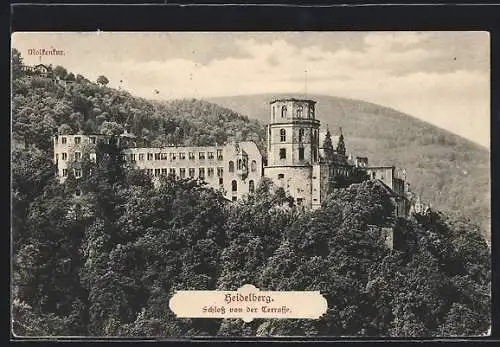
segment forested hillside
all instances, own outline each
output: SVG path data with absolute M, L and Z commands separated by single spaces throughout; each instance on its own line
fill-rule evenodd
M 49 79 L 29 78 L 18 70 L 20 56 L 14 55 L 12 128 L 13 133 L 12 168 L 12 332 L 18 336 L 122 336 L 161 337 L 218 335 L 227 336 L 321 335 L 386 336 L 467 336 L 484 334 L 490 326 L 490 250 L 476 227 L 464 219 L 451 218 L 437 211 L 408 220 L 396 219 L 388 192 L 376 181 L 368 181 L 335 191 L 318 211 L 302 211 L 285 193 L 264 179 L 253 195 L 238 203 L 228 202 L 220 193 L 195 180 L 163 177 L 161 187 L 154 188 L 148 175 L 125 167 L 120 149 L 113 144 L 97 144 L 96 163 L 82 158 L 83 177 L 77 179 L 70 173 L 64 184 L 59 183 L 52 160 L 50 136 L 56 132 L 93 132 L 120 133 L 126 124 L 157 144 L 174 142 L 202 144 L 237 137 L 244 139 L 262 136 L 260 125 L 230 111 L 204 102 L 187 100 L 159 105 L 107 87 L 103 77 L 96 84 L 76 75 L 71 87 Z M 247 324 L 240 320 L 206 319 L 178 319 L 168 308 L 168 301 L 176 290 L 235 289 L 249 282 L 262 290 L 320 290 L 328 300 L 328 312 L 318 320 L 255 320 Z M 381 233 L 387 225 L 394 225 L 399 247 L 391 251 L 386 245 Z M 71 80 L 71 74 L 56 66 L 57 74 Z M 81 188 L 82 194 L 75 197 L 75 187 Z
M 240 115 L 231 110 L 203 101 L 193 99 L 168 102 L 155 102 L 132 96 L 127 92 L 106 87 L 106 83 L 94 83 L 82 76 L 76 75 L 59 66 L 54 68 L 54 76 L 65 80 L 65 85 L 54 79 L 26 75 L 21 73 L 20 68 L 23 59 L 17 53 L 13 69 L 15 78 L 12 84 L 12 128 L 14 140 L 26 145 L 35 144 L 42 150 L 51 151 L 51 136 L 57 133 L 119 133 L 127 130 L 147 140 L 151 146 L 186 145 L 212 145 L 230 140 L 255 140 L 258 144 L 264 137 L 262 126 L 256 121 Z
M 394 165 L 401 168 L 405 168 L 413 190 L 422 196 L 423 200 L 448 213 L 466 216 L 481 226 L 485 236 L 490 239 L 490 189 L 490 155 L 486 149 L 461 137 L 410 116 L 389 108 L 363 101 L 322 95 L 307 95 L 318 103 L 316 114 L 324 128 L 328 125 L 333 133 L 337 132 L 339 127 L 343 128 L 347 150 L 355 155 L 368 156 L 371 165 Z M 274 98 L 289 96 L 303 97 L 303 95 L 275 95 L 263 94 L 240 96 L 212 98 L 208 100 L 265 123 L 269 122 L 269 101 Z

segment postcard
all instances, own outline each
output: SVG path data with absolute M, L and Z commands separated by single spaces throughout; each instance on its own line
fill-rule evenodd
M 11 332 L 16 337 L 139 337 L 146 338 L 213 337 L 454 337 L 489 336 L 491 326 L 490 45 L 489 32 L 456 31 L 176 32 L 16 32 L 12 34 L 11 194 L 12 220 Z

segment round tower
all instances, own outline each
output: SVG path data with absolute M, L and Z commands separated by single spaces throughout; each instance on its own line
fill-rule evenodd
M 319 159 L 319 134 L 320 122 L 315 119 L 315 101 L 289 98 L 291 99 L 285 99 L 273 100 L 270 104 L 270 122 L 268 126 L 268 166 L 308 166 L 318 163 Z
M 310 206 L 312 202 L 312 167 L 319 163 L 319 134 L 320 122 L 315 117 L 315 100 L 288 98 L 270 101 L 270 122 L 267 129 L 267 146 L 268 160 L 267 165 L 264 169 L 264 175 L 289 192 L 291 196 L 295 198 L 297 203 Z

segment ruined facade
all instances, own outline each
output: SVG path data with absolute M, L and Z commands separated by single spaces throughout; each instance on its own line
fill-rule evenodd
M 118 141 L 125 142 L 123 154 L 125 159 L 133 168 L 142 170 L 153 178 L 154 184 L 158 183 L 161 176 L 170 174 L 182 178 L 197 178 L 203 180 L 210 186 L 221 191 L 228 200 L 237 201 L 254 192 L 263 176 L 272 180 L 276 186 L 281 187 L 293 198 L 296 204 L 311 209 L 319 208 L 330 192 L 336 180 L 347 180 L 361 169 L 368 179 L 377 179 L 392 192 L 396 207 L 396 216 L 407 216 L 410 212 L 409 190 L 405 172 L 397 170 L 394 166 L 369 166 L 367 157 L 354 157 L 346 153 L 346 147 L 341 128 L 338 136 L 332 136 L 328 129 L 325 134 L 320 134 L 320 121 L 316 119 L 315 100 L 288 98 L 270 101 L 270 121 L 267 127 L 267 162 L 264 163 L 263 156 L 254 142 L 236 142 L 213 146 L 171 146 L 159 148 L 148 147 L 131 134 L 126 133 L 119 136 Z M 54 158 L 61 181 L 67 177 L 70 163 L 79 163 L 84 153 L 90 153 L 90 159 L 95 161 L 95 146 L 100 141 L 110 141 L 110 136 L 98 134 L 78 135 L 54 135 Z M 82 174 L 77 165 L 72 165 L 73 173 L 77 179 Z

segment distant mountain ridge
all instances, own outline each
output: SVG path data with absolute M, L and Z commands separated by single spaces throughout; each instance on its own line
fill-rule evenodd
M 317 101 L 316 116 L 320 121 L 323 129 L 328 126 L 332 134 L 337 134 L 339 127 L 342 127 L 348 153 L 361 156 L 368 156 L 370 165 L 393 165 L 406 169 L 413 190 L 434 207 L 452 213 L 462 214 L 481 226 L 488 239 L 490 234 L 490 155 L 488 149 L 450 132 L 393 109 L 364 101 L 324 95 L 308 95 L 307 98 Z M 300 94 L 259 94 L 251 95 L 207 98 L 205 100 L 233 110 L 240 114 L 267 124 L 269 120 L 269 103 L 272 99 L 286 97 L 305 98 Z

